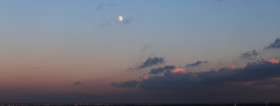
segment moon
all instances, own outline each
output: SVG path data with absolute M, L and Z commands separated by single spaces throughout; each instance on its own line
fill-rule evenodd
M 118 19 L 120 22 L 123 21 L 123 17 L 121 16 L 119 16 Z

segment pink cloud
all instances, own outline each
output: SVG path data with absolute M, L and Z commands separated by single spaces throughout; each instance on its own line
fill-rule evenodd
M 187 73 L 187 71 L 183 68 L 179 67 L 174 69 L 170 72 L 173 73 Z
M 270 58 L 264 58 L 263 61 L 266 62 L 275 63 L 279 63 L 279 60 L 278 60 L 274 58 L 268 59 Z

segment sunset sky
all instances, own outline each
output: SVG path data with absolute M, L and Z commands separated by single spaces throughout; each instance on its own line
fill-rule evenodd
M 280 0 L 80 0 L 4 0 L 0 4 L 0 102 L 9 103 L 130 103 L 191 103 L 258 102 L 279 102 L 280 94 L 280 54 Z

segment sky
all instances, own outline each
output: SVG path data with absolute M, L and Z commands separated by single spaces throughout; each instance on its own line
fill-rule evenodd
M 280 23 L 279 0 L 146 0 L 62 0 L 58 1 L 52 0 L 39 1 L 35 0 L 8 0 L 0 2 L 0 101 L 6 103 L 131 103 L 203 103 L 264 102 L 279 102 L 280 74 Z

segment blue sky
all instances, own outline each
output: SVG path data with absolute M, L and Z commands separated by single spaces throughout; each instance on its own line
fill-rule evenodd
M 145 76 L 153 68 L 163 67 L 166 65 L 174 65 L 174 67 L 183 67 L 187 64 L 194 63 L 198 61 L 207 61 L 206 64 L 188 69 L 187 72 L 201 72 L 228 67 L 251 67 L 246 65 L 250 62 L 267 61 L 262 58 L 274 58 L 279 59 L 279 48 L 266 50 L 265 48 L 274 42 L 280 36 L 280 13 L 279 0 L 184 0 L 86 0 L 82 1 L 72 0 L 62 0 L 58 1 L 50 0 L 46 1 L 28 0 L 26 1 L 14 0 L 0 2 L 0 44 L 1 70 L 2 84 L 7 87 L 0 87 L 0 91 L 15 91 L 26 96 L 32 94 L 39 95 L 39 97 L 45 98 L 45 102 L 51 102 L 43 95 L 68 95 L 77 94 L 81 96 L 95 94 L 104 95 L 104 99 L 99 100 L 105 102 L 108 95 L 112 95 L 126 98 L 122 95 L 138 94 L 142 87 L 129 89 L 109 86 L 112 82 L 136 80 Z M 154 66 L 141 69 L 136 69 L 143 63 L 149 58 L 157 57 L 164 58 L 163 64 L 157 64 Z M 255 50 L 259 53 L 252 59 L 248 59 L 240 58 L 240 54 Z M 118 21 L 118 16 L 123 16 L 128 23 Z M 6 101 L 17 102 L 16 96 Z M 134 102 L 145 102 L 135 100 L 144 97 L 137 95 Z M 167 98 L 161 99 L 156 97 L 157 101 L 165 100 L 175 101 Z M 82 82 L 77 85 L 73 87 L 74 82 Z M 15 79 L 8 79 L 13 76 L 18 77 Z M 117 92 L 123 92 L 121 96 Z M 8 92 L 2 95 L 10 95 Z M 114 102 L 126 102 L 120 100 Z M 34 78 L 39 79 L 34 82 Z M 24 89 L 14 89 L 21 87 Z M 146 91 L 144 94 L 150 95 Z M 149 78 L 153 78 L 152 74 Z M 77 101 L 73 100 L 68 102 Z

